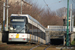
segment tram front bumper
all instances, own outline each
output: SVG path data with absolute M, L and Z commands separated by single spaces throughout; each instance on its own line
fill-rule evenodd
M 8 41 L 11 42 L 27 42 L 27 38 L 9 38 Z

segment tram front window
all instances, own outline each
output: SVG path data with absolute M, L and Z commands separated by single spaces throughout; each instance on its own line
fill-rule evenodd
M 12 33 L 25 33 L 25 23 L 23 22 L 14 22 L 10 24 L 9 32 Z

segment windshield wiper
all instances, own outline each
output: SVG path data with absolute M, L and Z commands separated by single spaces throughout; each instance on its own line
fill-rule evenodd
M 16 34 L 18 34 L 25 28 L 23 28 Z

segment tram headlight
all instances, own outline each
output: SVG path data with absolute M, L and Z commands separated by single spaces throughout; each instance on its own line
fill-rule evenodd
M 10 27 L 10 30 L 13 30 L 13 27 Z

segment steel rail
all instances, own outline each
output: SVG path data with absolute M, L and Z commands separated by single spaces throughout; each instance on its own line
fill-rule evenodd
M 50 44 L 49 46 L 48 46 L 43 50 L 45 50 L 51 46 Z
M 41 45 L 38 45 L 30 49 L 30 50 L 34 50 L 33 49 L 38 47 L 44 44 L 39 44 Z

